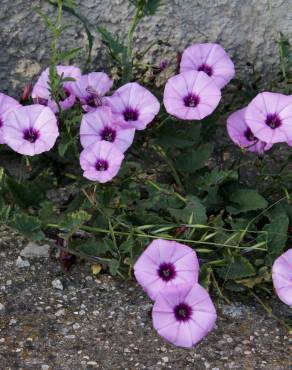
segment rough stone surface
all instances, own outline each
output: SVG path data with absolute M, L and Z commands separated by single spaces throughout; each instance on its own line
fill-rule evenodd
M 29 242 L 25 247 L 20 253 L 20 256 L 27 258 L 45 258 L 49 257 L 50 247 L 50 246 L 46 244 L 44 245 L 39 245 L 33 242 Z
M 139 26 L 134 39 L 139 50 L 144 50 L 149 43 L 155 39 L 160 39 L 169 43 L 170 47 L 162 46 L 155 46 L 152 53 L 157 62 L 166 56 L 175 61 L 177 51 L 181 51 L 186 46 L 192 43 L 210 41 L 222 43 L 235 62 L 238 77 L 247 79 L 252 69 L 266 73 L 266 79 L 273 78 L 273 73 L 277 70 L 278 58 L 277 46 L 275 42 L 275 36 L 279 30 L 288 35 L 292 35 L 291 10 L 291 0 L 285 0 L 271 1 L 272 9 L 270 14 L 267 0 L 167 0 L 156 15 L 151 18 L 145 18 Z M 46 31 L 40 16 L 35 13 L 34 7 L 41 6 L 44 11 L 48 11 L 49 7 L 41 0 L 16 0 L 12 2 L 8 0 L 1 0 L 0 9 L 0 47 L 1 51 L 0 62 L 0 85 L 2 91 L 19 94 L 16 90 L 32 79 L 48 64 L 49 56 L 49 33 Z M 95 30 L 97 24 L 105 26 L 111 31 L 119 35 L 123 39 L 129 25 L 129 20 L 133 13 L 133 9 L 126 0 L 76 0 L 77 6 L 81 14 L 88 18 L 92 30 L 95 35 L 93 69 L 106 68 L 105 51 Z M 66 15 L 67 22 L 74 25 L 67 32 L 62 41 L 63 46 L 84 46 L 86 42 L 86 35 L 81 25 L 72 16 Z M 247 67 L 247 63 L 251 63 L 252 67 Z
M 159 337 L 152 327 L 151 318 L 152 304 L 139 287 L 132 281 L 120 281 L 106 275 L 92 276 L 89 264 L 80 262 L 72 266 L 69 272 L 63 272 L 56 259 L 33 259 L 29 268 L 20 270 L 15 267 L 15 261 L 20 251 L 27 242 L 3 228 L 0 234 L 0 369 L 80 370 L 84 369 L 119 370 L 170 370 L 223 370 L 227 369 L 250 370 L 290 370 L 292 365 L 289 333 L 265 314 L 261 307 L 237 303 L 229 305 L 215 301 L 219 317 L 215 329 L 196 347 L 192 349 L 175 348 Z M 289 315 L 289 309 L 279 303 L 274 306 L 275 314 L 283 318 Z M 62 281 L 63 290 L 52 288 L 52 282 L 57 280 Z

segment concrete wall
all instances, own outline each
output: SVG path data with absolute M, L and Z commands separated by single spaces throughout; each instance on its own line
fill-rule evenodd
M 231 55 L 236 64 L 237 76 L 241 78 L 246 78 L 247 62 L 251 63 L 257 71 L 265 73 L 267 79 L 271 79 L 278 67 L 277 45 L 274 40 L 275 31 L 280 31 L 292 37 L 292 0 L 269 0 L 272 4 L 272 17 L 268 9 L 268 0 L 163 0 L 164 5 L 154 17 L 144 19 L 139 27 L 135 37 L 137 47 L 142 50 L 151 40 L 158 38 L 171 43 L 171 48 L 159 47 L 154 49 L 153 58 L 158 61 L 167 56 L 173 59 L 177 51 L 194 42 L 213 41 L 221 43 Z M 46 30 L 40 17 L 34 12 L 33 7 L 41 6 L 45 10 L 52 11 L 42 0 L 0 0 L 0 90 L 18 95 L 20 87 L 26 82 L 35 77 L 48 62 L 49 34 Z M 128 0 L 77 0 L 79 12 L 88 18 L 94 31 L 96 24 L 102 24 L 123 37 L 126 32 L 133 9 L 128 4 Z M 86 39 L 84 31 L 78 22 L 66 14 L 66 20 L 75 26 L 67 32 L 62 44 L 78 46 L 85 44 Z M 96 56 L 93 63 L 93 68 L 97 69 L 106 65 L 105 54 L 96 32 L 95 49 Z

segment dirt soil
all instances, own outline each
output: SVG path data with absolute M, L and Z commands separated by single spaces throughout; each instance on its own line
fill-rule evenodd
M 219 317 L 215 329 L 199 345 L 192 349 L 176 348 L 160 338 L 152 327 L 151 316 L 152 303 L 134 281 L 122 281 L 106 275 L 93 276 L 89 263 L 78 261 L 68 272 L 64 271 L 55 256 L 57 251 L 51 250 L 48 258 L 46 248 L 42 248 L 43 257 L 18 257 L 28 242 L 4 229 L 0 229 L 0 369 L 81 370 L 81 369 L 124 370 L 144 369 L 151 370 L 173 369 L 178 370 L 195 370 L 208 369 L 213 370 L 232 369 L 249 370 L 253 369 L 284 370 L 292 369 L 291 348 L 292 338 L 287 331 L 265 313 L 260 306 L 240 303 L 227 304 L 216 302 Z M 276 314 L 282 318 L 291 315 L 291 311 L 280 303 L 276 303 L 274 309 Z

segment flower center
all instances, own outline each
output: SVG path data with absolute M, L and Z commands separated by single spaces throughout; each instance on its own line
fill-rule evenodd
M 70 97 L 71 93 L 69 90 L 64 87 L 64 91 L 65 99 L 69 97 Z
M 186 96 L 185 96 L 183 100 L 184 100 L 184 103 L 186 107 L 190 107 L 192 108 L 196 107 L 199 103 L 200 99 L 196 94 L 191 93 Z
M 91 107 L 97 107 L 102 106 L 102 100 L 98 93 L 95 89 L 90 86 L 89 85 L 86 89 L 86 91 L 89 95 L 90 94 L 86 99 L 86 103 Z
M 281 126 L 282 122 L 278 114 L 276 113 L 271 113 L 267 115 L 265 123 L 272 129 L 275 129 Z
M 116 131 L 109 127 L 105 127 L 101 132 L 100 135 L 103 141 L 104 140 L 110 142 L 114 142 L 116 137 Z
M 3 125 L 3 122 L 1 118 L 0 119 L 0 129 Z
M 184 303 L 179 303 L 174 309 L 174 314 L 177 320 L 180 321 L 185 321 L 189 320 L 192 314 L 192 309 L 188 304 Z
M 163 263 L 159 266 L 158 273 L 159 277 L 163 280 L 165 281 L 169 281 L 175 278 L 176 276 L 176 271 L 174 265 L 171 263 Z
M 208 76 L 212 76 L 213 72 L 213 71 L 212 67 L 207 65 L 207 64 L 204 63 L 202 64 L 198 67 L 198 71 L 202 71 L 206 73 Z
M 96 162 L 95 167 L 97 171 L 106 171 L 108 168 L 108 162 L 105 160 L 100 159 Z
M 37 139 L 38 139 L 40 135 L 39 131 L 33 128 L 28 128 L 30 129 L 26 129 L 23 133 L 23 139 L 29 141 L 31 143 L 35 143 Z
M 245 138 L 249 141 L 251 141 L 251 142 L 256 140 L 256 138 L 250 129 L 249 127 L 244 133 Z
M 125 121 L 134 121 L 138 120 L 138 115 L 139 117 L 138 111 L 129 107 L 128 108 L 127 107 L 123 113 Z
M 47 106 L 48 102 L 48 100 L 43 98 L 37 97 L 34 99 L 33 98 L 34 102 L 34 103 L 42 105 Z

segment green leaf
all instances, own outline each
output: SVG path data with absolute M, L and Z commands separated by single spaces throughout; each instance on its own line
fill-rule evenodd
M 211 284 L 211 279 L 212 269 L 211 267 L 206 265 L 202 265 L 201 269 L 200 270 L 200 283 L 204 288 L 208 290 Z
M 143 16 L 150 15 L 154 15 L 157 11 L 159 7 L 161 4 L 161 0 L 130 0 L 131 3 L 136 7 L 141 9 Z
M 11 207 L 10 205 L 6 205 L 2 197 L 0 195 L 0 224 L 4 224 L 8 223 L 10 217 L 11 211 Z
M 116 276 L 120 265 L 120 262 L 118 260 L 114 259 L 110 260 L 110 261 L 108 265 L 109 265 L 109 270 L 111 275 Z
M 226 207 L 228 212 L 236 214 L 243 212 L 251 211 L 265 208 L 268 206 L 268 202 L 255 190 L 251 189 L 237 189 L 229 195 L 228 199 L 231 205 Z
M 69 248 L 75 250 L 79 251 L 86 255 L 90 256 L 101 257 L 106 255 L 109 251 L 110 250 L 108 244 L 103 241 L 105 240 L 97 240 L 94 238 L 89 238 L 91 239 L 83 240 L 72 240 L 69 244 Z
M 34 8 L 35 12 L 39 15 L 40 15 L 44 22 L 47 28 L 52 32 L 55 30 L 55 27 L 53 23 L 49 17 L 49 15 L 48 17 L 45 13 L 44 14 L 40 8 Z
M 219 276 L 220 277 L 225 280 L 235 280 L 251 276 L 254 276 L 256 273 L 254 266 L 249 262 L 249 260 L 242 256 L 238 255 L 234 256 L 230 256 L 227 260 L 226 263 L 226 267 L 216 269 L 216 271 Z
M 119 247 L 120 250 L 124 253 L 129 253 L 133 250 L 134 244 L 134 242 L 132 238 L 131 238 L 127 240 L 122 243 Z
M 170 214 L 178 221 L 182 221 L 184 223 L 188 223 L 197 224 L 206 224 L 207 222 L 206 207 L 201 203 L 200 199 L 195 196 L 187 196 L 186 198 L 187 202 L 186 206 L 184 208 L 178 209 L 169 209 Z
M 278 206 L 268 214 L 271 221 L 263 227 L 263 231 L 267 231 L 267 234 L 261 234 L 259 238 L 259 242 L 266 241 L 269 254 L 276 256 L 281 254 L 286 246 L 287 240 L 288 235 L 289 219 L 283 207 Z
M 236 171 L 232 170 L 219 170 L 218 168 L 213 168 L 210 172 L 206 172 L 203 176 L 198 177 L 196 184 L 200 190 L 207 191 L 212 187 L 220 185 L 226 182 L 227 181 L 237 181 L 238 179 L 238 174 Z
M 179 170 L 184 171 L 189 173 L 193 173 L 202 168 L 206 165 L 207 160 L 210 159 L 211 155 L 213 151 L 213 144 L 209 143 L 208 143 L 200 145 L 196 150 L 195 150 L 191 148 L 184 151 L 181 155 L 176 158 L 176 166 Z
M 10 177 L 6 176 L 6 186 L 14 200 L 16 204 L 22 208 L 27 208 L 33 206 L 38 207 L 40 203 L 44 198 L 44 194 L 41 188 L 38 184 L 34 184 L 30 181 L 24 181 L 21 183 L 16 181 Z
M 14 217 L 12 221 L 11 226 L 27 237 L 27 238 L 38 241 L 44 239 L 45 236 L 41 229 L 41 223 L 38 218 L 31 216 L 28 215 L 24 213 L 17 213 Z
M 57 59 L 58 57 L 59 62 L 63 62 L 72 59 L 77 56 L 79 52 L 84 48 L 80 47 L 79 48 L 75 48 L 65 51 L 59 52 L 57 55 Z
M 193 147 L 199 143 L 200 139 L 201 126 L 199 124 L 188 126 L 187 127 L 185 122 L 180 122 L 170 117 L 158 131 L 158 137 L 154 141 L 154 145 L 159 145 L 166 149 L 181 148 Z
M 57 222 L 59 218 L 59 214 L 57 213 L 57 209 L 55 205 L 52 203 L 48 201 L 46 201 L 41 203 L 41 207 L 38 213 L 39 218 L 41 222 L 44 227 L 48 224 Z
M 63 0 L 63 5 L 64 5 L 72 9 L 74 9 L 76 6 L 76 0 Z
M 61 223 L 61 227 L 63 231 L 69 234 L 68 238 L 78 230 L 83 224 L 87 222 L 91 219 L 91 215 L 83 210 L 79 210 L 74 212 L 70 214 L 67 214 Z
M 242 284 L 244 286 L 252 289 L 257 285 L 271 281 L 271 269 L 266 266 L 264 266 L 257 271 L 257 276 L 250 278 L 246 278 L 238 281 L 238 283 Z
M 112 57 L 115 59 L 119 60 L 121 63 L 121 58 L 126 55 L 127 51 L 127 50 L 126 46 L 122 43 L 121 42 L 118 37 L 113 36 L 105 27 L 98 26 L 97 29 L 101 36 L 102 40 L 102 41 L 108 48 Z
M 103 191 L 97 193 L 97 194 L 99 201 L 103 208 L 104 207 L 109 207 L 111 202 L 113 199 L 116 193 L 116 189 L 112 187 L 110 188 L 108 188 Z
M 86 33 L 88 42 L 88 51 L 87 58 L 85 64 L 85 69 L 89 66 L 91 59 L 92 49 L 93 45 L 93 41 L 94 39 L 89 27 L 89 23 L 87 19 L 76 11 L 75 8 L 75 0 L 66 0 L 63 4 L 63 10 L 74 16 L 76 18 L 81 22 Z M 46 0 L 46 2 L 56 7 L 59 5 L 55 2 L 57 1 L 50 0 Z
M 77 139 L 77 137 L 75 137 L 71 138 L 67 131 L 63 132 L 62 131 L 58 144 L 58 151 L 60 156 L 63 157 L 69 148 L 71 144 L 73 144 Z

